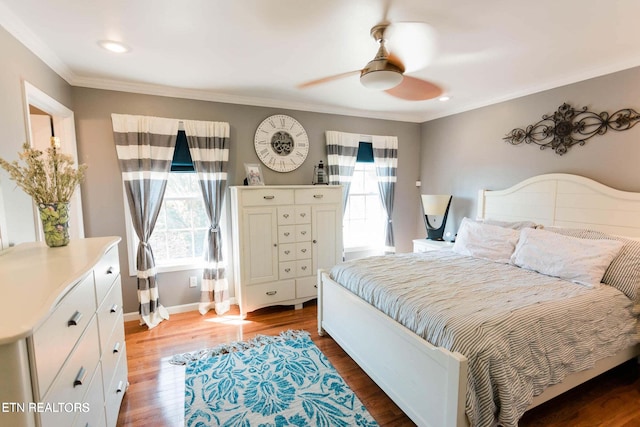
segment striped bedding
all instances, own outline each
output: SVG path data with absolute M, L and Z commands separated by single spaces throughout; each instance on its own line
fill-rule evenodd
M 591 368 L 598 359 L 611 355 L 638 342 L 632 301 L 617 289 L 604 285 L 595 290 L 506 264 L 499 264 L 446 251 L 364 258 L 335 266 L 330 274 L 334 280 L 431 343 L 464 354 L 468 359 L 468 388 L 466 398 L 466 413 L 472 426 L 492 426 L 497 422 L 504 426 L 515 426 L 535 395 L 540 394 L 547 386 L 560 382 L 569 373 Z

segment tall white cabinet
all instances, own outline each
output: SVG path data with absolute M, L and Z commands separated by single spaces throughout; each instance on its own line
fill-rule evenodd
M 3 405 L 0 415 L 0 426 L 49 427 L 70 426 L 115 427 L 122 398 L 128 384 L 118 247 L 119 237 L 72 239 L 68 246 L 50 249 L 43 243 L 27 243 L 9 249 L 0 256 L 0 401 Z
M 298 309 L 302 303 L 317 297 L 316 274 L 319 268 L 327 269 L 342 261 L 342 186 L 237 186 L 231 188 L 231 201 L 233 229 L 233 261 L 236 298 L 243 316 L 248 312 L 271 305 L 295 305 Z

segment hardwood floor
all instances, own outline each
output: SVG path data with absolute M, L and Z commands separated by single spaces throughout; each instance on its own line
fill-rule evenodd
M 176 314 L 150 331 L 136 321 L 125 323 L 125 327 L 130 385 L 124 397 L 118 420 L 118 426 L 160 426 L 174 427 L 183 425 L 184 385 L 184 367 L 172 365 L 168 362 L 173 355 L 230 342 L 249 339 L 259 334 L 274 335 L 286 329 L 303 329 L 309 331 L 314 342 L 327 357 L 381 426 L 414 426 L 404 414 L 346 354 L 329 336 L 320 337 L 317 332 L 316 306 L 313 301 L 300 310 L 295 310 L 291 307 L 274 307 L 250 313 L 245 320 L 239 319 L 237 308 L 228 315 L 220 317 L 211 312 L 204 316 L 196 312 Z M 631 361 L 569 392 L 526 413 L 520 423 L 519 427 L 567 427 L 608 426 L 625 427 L 640 426 L 640 378 L 635 361 Z

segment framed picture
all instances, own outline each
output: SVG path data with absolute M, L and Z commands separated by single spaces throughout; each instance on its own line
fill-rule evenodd
M 246 174 L 246 179 L 248 186 L 254 186 L 265 185 L 261 167 L 259 164 L 249 164 L 245 163 L 244 165 Z

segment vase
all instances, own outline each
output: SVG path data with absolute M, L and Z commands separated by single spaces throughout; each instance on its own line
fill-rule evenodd
M 57 203 L 40 203 L 38 206 L 46 244 L 50 247 L 57 247 L 66 246 L 69 242 L 69 202 L 59 202 Z

